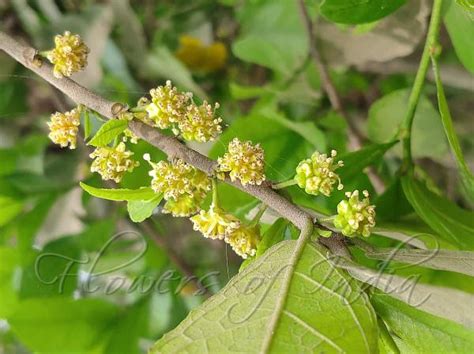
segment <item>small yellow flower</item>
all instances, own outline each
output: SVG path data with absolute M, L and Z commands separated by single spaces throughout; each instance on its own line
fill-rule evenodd
M 129 157 L 133 156 L 133 152 L 126 150 L 126 146 L 122 141 L 115 148 L 107 147 L 97 147 L 90 155 L 94 160 L 91 166 L 91 171 L 99 173 L 102 177 L 103 180 L 113 180 L 118 183 L 120 182 L 126 172 L 130 172 L 140 164 Z
M 228 234 L 226 235 L 225 240 L 232 248 L 238 255 L 245 259 L 249 256 L 254 256 L 256 252 L 257 245 L 260 239 L 259 229 L 258 226 L 248 226 L 241 225 L 237 229 L 233 230 Z
M 172 163 L 165 161 L 160 161 L 156 163 L 151 162 L 149 154 L 145 154 L 144 159 L 149 162 L 153 169 L 148 173 L 152 177 L 151 188 L 157 193 L 163 193 L 164 198 L 168 200 L 172 199 L 177 201 L 183 194 L 193 195 L 197 193 L 205 193 L 211 189 L 211 182 L 205 173 L 196 169 L 179 158 Z
M 230 234 L 240 226 L 240 221 L 232 215 L 224 212 L 219 208 L 211 204 L 209 211 L 200 210 L 202 211 L 200 213 L 190 218 L 194 225 L 194 230 L 199 231 L 207 238 L 216 239 L 223 239 Z
M 345 193 L 349 200 L 343 200 L 338 204 L 337 209 L 338 214 L 333 221 L 336 228 L 340 229 L 343 234 L 347 236 L 353 236 L 357 233 L 367 238 L 371 233 L 371 231 L 375 225 L 375 206 L 370 204 L 368 191 L 363 191 L 364 199 L 359 200 L 359 191 L 357 190 L 351 193 L 349 192 Z
M 179 196 L 176 200 L 172 199 L 168 199 L 163 208 L 163 213 L 168 213 L 175 217 L 187 217 L 195 214 L 200 211 L 200 206 L 204 199 L 206 194 L 204 193 L 195 193 L 193 194 L 184 194 Z
M 138 136 L 133 133 L 130 129 L 125 129 L 123 133 L 124 135 L 122 141 L 125 142 L 129 141 L 129 142 L 133 144 L 137 144 L 138 142 Z
M 259 144 L 253 145 L 250 141 L 242 142 L 237 138 L 234 138 L 229 144 L 227 153 L 225 153 L 223 157 L 218 157 L 218 177 L 222 179 L 223 175 L 222 172 L 229 172 L 230 179 L 234 181 L 238 178 L 243 185 L 251 184 L 252 185 L 259 185 L 265 180 L 264 167 L 264 152 Z
M 145 107 L 145 109 L 148 115 L 147 121 L 153 125 L 161 129 L 173 128 L 175 124 L 182 120 L 187 111 L 187 107 L 189 106 L 192 95 L 191 93 L 185 93 L 179 92 L 177 88 L 172 86 L 171 81 L 168 80 L 165 86 L 159 86 L 158 88 L 150 90 L 151 100 Z M 147 101 L 143 100 L 139 103 L 143 104 Z
M 176 57 L 186 65 L 192 71 L 205 73 L 219 70 L 225 65 L 227 58 L 227 50 L 225 46 L 222 42 L 215 42 L 208 46 L 207 46 L 199 39 L 188 35 L 184 35 L 179 38 L 180 45 L 176 53 Z
M 300 188 L 304 189 L 306 193 L 314 195 L 322 194 L 326 196 L 329 196 L 333 190 L 335 184 L 337 183 L 337 189 L 342 190 L 343 186 L 338 175 L 334 171 L 343 165 L 342 161 L 335 162 L 334 159 L 338 153 L 332 149 L 330 158 L 325 154 L 321 154 L 315 151 L 311 157 L 300 162 L 296 169 L 296 175 L 294 178 Z
M 70 111 L 63 113 L 57 112 L 51 115 L 50 122 L 47 123 L 49 127 L 50 131 L 49 136 L 53 143 L 60 145 L 62 147 L 66 147 L 69 145 L 70 149 L 76 149 L 77 138 L 80 122 L 80 113 L 78 109 L 74 109 Z
M 215 111 L 219 106 L 217 102 L 214 107 L 214 108 L 204 100 L 203 105 L 199 106 L 192 104 L 188 107 L 187 111 L 182 120 L 178 121 L 178 126 L 181 136 L 186 140 L 192 140 L 200 142 L 205 142 L 214 140 L 222 131 L 221 125 L 222 119 L 215 116 Z
M 69 31 L 65 31 L 63 35 L 55 35 L 55 48 L 48 52 L 47 55 L 48 60 L 54 65 L 53 72 L 55 77 L 60 78 L 64 76 L 69 77 L 74 73 L 83 70 L 87 63 L 87 57 L 90 50 L 82 40 L 79 35 L 72 35 Z

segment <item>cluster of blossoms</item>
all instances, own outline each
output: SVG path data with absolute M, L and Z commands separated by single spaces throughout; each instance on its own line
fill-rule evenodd
M 145 154 L 143 158 L 151 164 L 152 170 L 148 173 L 152 178 L 151 187 L 157 193 L 163 194 L 163 196 L 166 201 L 163 211 L 166 213 L 170 213 L 174 216 L 189 216 L 197 213 L 200 209 L 200 205 L 211 187 L 211 183 L 206 174 L 190 165 L 179 159 L 171 163 L 164 161 L 160 161 L 157 163 L 151 162 L 149 154 Z
M 65 31 L 63 35 L 56 35 L 54 40 L 55 42 L 55 48 L 45 53 L 47 58 L 54 66 L 53 71 L 55 77 L 59 78 L 71 76 L 74 73 L 83 70 L 87 64 L 87 58 L 89 51 L 89 49 L 82 40 L 79 35 L 72 35 L 69 31 Z
M 235 252 L 240 256 L 245 259 L 250 256 L 255 256 L 257 245 L 260 239 L 259 228 L 256 226 L 242 224 L 239 219 L 225 212 L 213 203 L 208 211 L 201 210 L 201 212 L 190 219 L 194 225 L 194 229 L 201 232 L 207 238 L 223 240 L 230 245 Z
M 329 158 L 326 154 L 321 154 L 317 151 L 313 153 L 311 157 L 300 162 L 296 169 L 296 175 L 294 178 L 300 188 L 304 189 L 306 193 L 314 195 L 322 194 L 329 197 L 335 185 L 337 182 L 337 189 L 341 190 L 343 186 L 339 177 L 334 171 L 338 168 L 344 166 L 342 161 L 335 162 L 335 158 L 338 153 L 333 149 Z
M 146 98 L 141 98 L 138 103 L 137 107 L 144 109 L 146 113 L 142 118 L 139 114 L 137 117 L 149 125 L 163 129 L 171 129 L 175 135 L 180 136 L 186 140 L 192 140 L 200 142 L 205 142 L 214 140 L 222 131 L 221 124 L 222 120 L 220 117 L 216 117 L 215 112 L 219 105 L 217 104 L 213 107 L 205 101 L 199 106 L 193 102 L 191 93 L 184 92 L 180 92 L 176 87 L 172 86 L 171 81 L 167 81 L 165 86 L 160 86 L 150 91 L 151 101 Z
M 359 196 L 359 191 L 357 191 L 345 193 L 348 200 L 343 200 L 338 204 L 337 209 L 338 214 L 334 220 L 334 225 L 341 230 L 342 233 L 347 236 L 352 236 L 356 234 L 359 234 L 365 237 L 369 236 L 373 227 L 375 226 L 375 205 L 370 205 L 369 194 L 365 189 L 363 193 L 364 198 L 360 201 Z
M 66 147 L 69 145 L 69 149 L 75 149 L 77 142 L 77 136 L 79 128 L 80 122 L 80 112 L 77 108 L 67 112 L 63 113 L 57 112 L 51 115 L 51 120 L 47 123 L 49 127 L 50 131 L 49 136 L 53 143 L 60 145 L 62 147 Z
M 133 171 L 140 163 L 131 159 L 133 152 L 126 150 L 126 146 L 122 141 L 115 147 L 97 147 L 89 156 L 94 159 L 91 166 L 91 171 L 99 173 L 104 180 L 112 180 L 117 183 L 121 181 L 125 173 Z
M 218 158 L 217 176 L 222 179 L 224 178 L 223 172 L 229 172 L 229 176 L 232 181 L 239 179 L 242 185 L 259 185 L 266 180 L 264 172 L 265 165 L 264 162 L 264 152 L 259 144 L 253 145 L 250 141 L 242 142 L 237 138 L 235 138 L 228 144 L 228 152 L 224 154 L 224 156 Z

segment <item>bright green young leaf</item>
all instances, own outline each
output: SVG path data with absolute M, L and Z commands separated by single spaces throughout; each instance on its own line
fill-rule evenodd
M 374 294 L 371 299 L 378 315 L 382 317 L 389 327 L 398 346 L 402 353 L 471 353 L 474 345 L 474 332 L 459 324 L 430 314 L 408 305 L 387 295 L 379 294 Z
M 357 151 L 348 153 L 337 157 L 338 161 L 339 159 L 344 162 L 344 166 L 338 170 L 338 174 L 342 180 L 349 180 L 353 178 L 358 174 L 362 172 L 364 168 L 373 164 L 381 159 L 387 150 L 391 148 L 396 142 L 390 142 L 392 143 L 380 144 L 373 144 L 365 147 Z
M 138 189 L 112 189 L 96 188 L 88 185 L 84 183 L 80 182 L 81 188 L 92 196 L 103 199 L 117 201 L 132 201 L 149 200 L 155 197 L 156 193 L 149 187 L 142 187 Z
M 241 34 L 237 40 L 233 42 L 232 51 L 239 59 L 264 66 L 279 72 L 288 77 L 304 62 L 308 52 L 308 42 L 304 26 L 299 15 L 297 2 L 284 0 L 274 0 L 263 2 L 245 2 L 239 14 L 241 21 Z
M 463 209 L 446 199 L 437 195 L 430 191 L 422 184 L 409 176 L 404 176 L 402 180 L 403 189 L 408 200 L 422 220 L 427 223 L 441 238 L 455 246 L 470 250 L 474 250 L 474 214 Z
M 102 147 L 107 145 L 111 142 L 128 127 L 128 120 L 118 120 L 114 119 L 106 122 L 101 127 L 94 136 L 87 144 L 98 147 Z
M 225 288 L 194 311 L 174 330 L 166 334 L 155 345 L 149 353 L 179 353 L 184 352 L 207 353 L 256 352 L 294 353 L 313 352 L 336 353 L 344 352 L 365 353 L 377 353 L 377 323 L 373 311 L 363 291 L 342 272 L 334 268 L 327 260 L 320 246 L 310 243 L 306 245 L 300 258 L 292 257 L 295 247 L 296 241 L 283 241 L 274 246 L 230 281 Z
M 75 300 L 55 297 L 42 299 L 30 299 L 23 301 L 15 313 L 8 317 L 8 321 L 17 337 L 33 352 L 56 353 L 72 352 L 83 353 L 90 352 L 108 338 L 111 334 L 116 322 L 118 312 L 116 307 L 110 303 L 97 299 L 85 299 Z M 52 337 L 55 340 L 47 340 Z
M 17 200 L 4 196 L 0 196 L 0 226 L 3 226 L 11 220 L 20 213 L 23 207 L 23 203 Z
M 84 139 L 88 139 L 91 133 L 91 119 L 90 115 L 89 110 L 84 110 L 83 115 L 84 127 L 83 125 L 84 133 Z
M 457 135 L 454 129 L 451 115 L 445 95 L 437 61 L 436 58 L 432 57 L 433 70 L 435 77 L 437 89 L 438 105 L 439 109 L 445 132 L 453 154 L 455 158 L 459 168 L 462 181 L 466 191 L 469 195 L 470 199 L 474 201 L 474 177 L 466 163 L 461 148 Z M 472 25 L 474 28 L 474 21 Z M 474 44 L 472 48 L 474 51 Z
M 474 38 L 474 19 L 472 9 L 470 11 L 462 6 L 456 1 L 450 1 L 450 5 L 445 15 L 444 20 L 447 29 L 457 55 L 459 59 L 467 70 L 474 74 L 474 44 L 472 39 Z
M 407 0 L 357 0 L 353 1 L 341 0 L 323 0 L 320 6 L 321 14 L 330 21 L 338 23 L 351 24 L 358 24 L 372 22 L 378 20 L 391 14 L 403 5 Z
M 438 113 L 426 96 L 421 96 L 420 100 L 418 104 L 414 120 L 412 134 L 412 144 L 413 156 L 416 158 L 426 157 L 437 158 L 441 157 L 447 152 L 448 148 L 442 125 L 440 118 Z M 387 143 L 392 141 L 398 130 L 402 119 L 405 115 L 407 107 L 406 103 L 409 96 L 409 90 L 405 89 L 394 91 L 376 101 L 370 108 L 368 118 L 368 135 L 371 140 L 378 143 Z M 401 151 L 401 146 L 397 146 L 397 151 Z
M 134 222 L 141 222 L 148 218 L 152 215 L 153 210 L 157 207 L 163 198 L 163 195 L 156 195 L 155 197 L 149 200 L 132 200 L 128 201 L 127 206 L 127 210 L 129 214 L 130 218 Z

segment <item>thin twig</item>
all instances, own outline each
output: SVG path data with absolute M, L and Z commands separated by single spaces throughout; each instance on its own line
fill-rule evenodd
M 313 23 L 305 5 L 304 0 L 298 0 L 301 17 L 305 26 L 308 37 L 309 47 L 310 54 L 316 67 L 319 72 L 323 89 L 326 93 L 334 111 L 344 118 L 348 125 L 349 146 L 354 150 L 360 149 L 363 145 L 363 137 L 354 123 L 352 119 L 350 119 L 343 106 L 342 101 L 336 90 L 329 74 L 329 72 L 316 46 L 316 37 L 314 33 Z M 371 168 L 368 168 L 367 173 L 377 193 L 381 193 L 385 188 L 385 184 L 381 177 Z

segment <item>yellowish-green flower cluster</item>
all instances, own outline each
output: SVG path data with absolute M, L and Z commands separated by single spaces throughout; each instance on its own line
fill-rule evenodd
M 217 239 L 225 239 L 227 235 L 239 228 L 240 224 L 240 221 L 232 215 L 225 212 L 213 204 L 210 207 L 209 211 L 201 210 L 201 212 L 190 219 L 194 225 L 194 229 L 201 232 L 206 238 Z
M 259 144 L 253 145 L 250 141 L 242 142 L 237 138 L 235 138 L 228 144 L 228 152 L 224 154 L 224 156 L 218 158 L 218 168 L 217 166 L 218 177 L 222 179 L 224 178 L 223 172 L 229 172 L 230 179 L 233 181 L 239 179 L 242 185 L 259 185 L 266 179 L 264 171 L 265 166 L 264 161 L 264 152 Z
M 214 140 L 222 131 L 220 123 L 222 122 L 221 118 L 215 118 L 215 111 L 219 106 L 216 102 L 214 108 L 204 100 L 203 105 L 199 106 L 193 104 L 189 106 L 183 119 L 178 122 L 178 126 L 180 134 L 185 140 L 192 140 L 200 142 L 205 142 Z
M 143 117 L 138 113 L 136 117 L 153 126 L 163 129 L 171 129 L 175 135 L 179 135 L 185 139 L 203 142 L 214 140 L 222 131 L 221 125 L 222 119 L 215 116 L 215 111 L 219 106 L 217 104 L 213 107 L 205 101 L 199 106 L 193 102 L 191 93 L 181 92 L 175 87 L 171 85 L 171 81 L 167 81 L 165 86 L 160 86 L 150 91 L 151 98 L 151 102 L 145 98 L 141 98 L 138 103 L 137 107 L 145 110 L 147 114 Z
M 338 153 L 332 149 L 330 158 L 325 154 L 321 154 L 315 151 L 311 157 L 300 162 L 296 169 L 296 175 L 294 178 L 300 188 L 304 189 L 306 193 L 314 195 L 322 194 L 329 197 L 335 185 L 337 184 L 337 189 L 341 190 L 343 186 L 339 177 L 334 171 L 343 165 L 342 161 L 335 162 L 335 158 Z
M 180 159 L 178 159 L 172 163 L 161 161 L 154 163 L 150 161 L 150 156 L 146 153 L 143 158 L 151 164 L 152 170 L 148 173 L 152 178 L 151 187 L 157 193 L 162 193 L 166 201 L 163 212 L 170 213 L 174 216 L 188 216 L 194 214 L 200 210 L 200 205 L 211 187 L 211 183 L 206 174 L 198 170 Z
M 115 147 L 97 147 L 89 156 L 94 159 L 91 166 L 91 171 L 99 173 L 104 180 L 112 180 L 116 182 L 120 182 L 126 172 L 130 172 L 139 165 L 139 162 L 131 159 L 133 152 L 126 150 L 126 146 L 122 141 Z
M 53 72 L 55 77 L 60 78 L 64 76 L 69 77 L 74 73 L 83 70 L 87 63 L 87 57 L 90 50 L 82 40 L 79 35 L 72 35 L 69 31 L 65 31 L 63 35 L 55 35 L 55 48 L 47 52 L 46 56 L 51 63 L 54 64 Z
M 254 256 L 256 252 L 256 248 L 260 238 L 259 230 L 258 226 L 251 226 L 243 225 L 237 218 L 230 214 L 225 212 L 221 209 L 213 204 L 211 204 L 209 211 L 200 210 L 202 211 L 190 219 L 194 225 L 194 229 L 201 232 L 207 238 L 223 240 L 230 245 L 235 252 L 240 256 L 245 259 L 249 256 Z
M 245 259 L 249 256 L 253 257 L 256 253 L 257 244 L 260 240 L 260 235 L 258 226 L 246 226 L 242 225 L 227 235 L 225 240 L 232 248 L 238 255 Z
M 47 123 L 49 127 L 50 131 L 49 136 L 53 143 L 60 145 L 62 147 L 66 147 L 69 145 L 69 149 L 75 149 L 77 141 L 77 136 L 80 123 L 80 113 L 77 108 L 67 112 L 63 113 L 57 112 L 51 115 L 50 122 Z
M 339 203 L 337 207 L 337 211 L 338 215 L 335 217 L 334 222 L 335 227 L 339 228 L 345 236 L 354 236 L 358 234 L 367 237 L 371 234 L 371 231 L 375 225 L 375 206 L 370 204 L 368 191 L 363 191 L 364 198 L 360 201 L 359 196 L 359 191 L 357 191 L 345 193 L 349 200 L 344 200 Z

